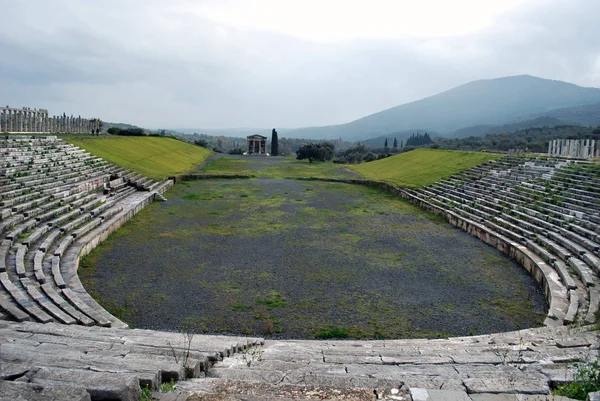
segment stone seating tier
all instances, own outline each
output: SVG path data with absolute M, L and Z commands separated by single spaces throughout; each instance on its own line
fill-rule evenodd
M 6 177 L 7 182 L 13 182 L 9 190 L 2 193 L 0 200 L 5 208 L 1 209 L 0 229 L 4 240 L 0 249 L 0 269 L 5 273 L 0 290 L 2 301 L 7 307 L 2 309 L 17 320 L 23 320 L 25 314 L 38 321 L 46 322 L 54 320 L 67 324 L 112 325 L 111 317 L 85 294 L 71 290 L 63 277 L 61 256 L 66 255 L 73 242 L 100 227 L 104 222 L 124 212 L 124 204 L 120 203 L 136 192 L 135 188 L 127 187 L 112 195 L 109 201 L 97 191 L 112 175 L 133 176 L 132 172 L 105 162 L 69 145 L 53 147 L 52 151 L 44 151 L 44 143 L 34 149 L 20 147 L 21 152 L 14 151 L 12 164 L 19 173 L 17 177 Z M 33 155 L 39 163 L 30 163 Z M 20 161 L 23 165 L 17 166 L 15 161 Z M 72 257 L 66 259 L 70 265 Z
M 569 305 L 567 323 L 572 322 L 579 303 L 579 294 L 575 291 L 580 277 L 583 281 L 581 285 L 587 288 L 587 292 L 578 289 L 585 298 L 594 298 L 585 318 L 589 322 L 590 316 L 597 307 L 594 303 L 597 294 L 593 294 L 588 290 L 595 286 L 595 280 L 598 246 L 594 242 L 596 231 L 583 226 L 587 220 L 592 220 L 598 204 L 594 204 L 594 208 L 583 208 L 588 205 L 587 200 L 582 201 L 576 197 L 586 196 L 590 199 L 595 199 L 595 195 L 582 190 L 573 197 L 573 204 L 565 202 L 561 192 L 570 188 L 567 179 L 562 179 L 560 188 L 545 181 L 554 174 L 557 168 L 568 166 L 561 162 L 547 161 L 544 166 L 537 166 L 535 161 L 521 161 L 520 165 L 513 163 L 504 163 L 511 168 L 502 170 L 502 164 L 494 163 L 477 167 L 474 173 L 461 173 L 417 191 L 412 191 L 412 196 L 420 192 L 419 200 L 431 202 L 439 208 L 452 210 L 465 218 L 483 222 L 485 226 L 513 241 L 524 244 L 556 269 L 561 280 L 568 289 L 573 291 L 573 296 L 569 293 Z M 570 275 L 566 266 L 570 258 L 574 258 L 568 265 L 580 274 L 575 281 Z M 587 239 L 570 229 L 571 225 L 581 227 L 580 231 L 593 239 Z M 579 177 L 570 174 L 571 178 L 581 179 L 583 175 Z M 485 176 L 486 167 L 489 176 Z M 554 255 L 558 255 L 559 262 Z

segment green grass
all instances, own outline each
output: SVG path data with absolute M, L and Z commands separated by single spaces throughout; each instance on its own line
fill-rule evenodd
M 272 165 L 260 163 L 262 160 L 249 157 L 247 160 L 224 158 L 220 158 L 212 160 L 202 167 L 199 173 L 206 174 L 232 174 L 247 175 L 258 178 L 274 179 L 293 178 L 347 178 L 353 175 L 343 166 L 337 165 L 330 162 L 317 162 L 299 161 L 292 157 L 282 158 L 277 158 L 277 164 Z
M 84 149 L 94 155 L 154 179 L 163 179 L 167 177 L 184 173 L 192 169 L 203 161 L 211 154 L 210 150 L 170 138 L 152 137 L 105 137 L 103 138 L 64 138 L 67 142 Z
M 416 149 L 416 150 L 404 153 L 384 159 L 349 167 L 366 178 L 408 187 L 418 187 L 430 184 L 447 177 L 490 160 L 502 157 L 502 155 L 477 152 L 472 152 L 428 149 Z

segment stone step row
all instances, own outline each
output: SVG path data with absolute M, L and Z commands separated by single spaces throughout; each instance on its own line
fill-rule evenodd
M 0 290 L 2 301 L 0 308 L 15 320 L 23 320 L 27 314 L 30 319 L 45 322 L 55 321 L 67 324 L 95 325 L 107 326 L 114 323 L 125 326 L 92 300 L 82 287 L 70 288 L 71 277 L 66 279 L 62 274 L 72 268 L 72 257 L 64 257 L 74 243 L 94 230 L 112 226 L 109 221 L 124 211 L 126 198 L 136 193 L 135 187 L 127 187 L 107 198 L 97 192 L 108 179 L 118 177 L 122 181 L 134 174 L 124 169 L 109 165 L 78 150 L 74 153 L 71 146 L 63 146 L 60 151 L 80 155 L 86 158 L 82 168 L 69 174 L 69 178 L 57 180 L 58 175 L 48 182 L 35 178 L 35 174 L 42 176 L 39 172 L 33 173 L 30 181 L 24 180 L 18 185 L 35 183 L 36 192 L 28 192 L 22 188 L 12 188 L 12 196 L 3 196 L 1 200 L 10 212 L 3 211 L 0 223 L 0 234 L 4 233 L 0 239 L 0 271 L 4 273 Z M 91 162 L 102 166 L 89 168 Z M 36 163 L 31 163 L 32 173 Z M 99 174 L 97 178 L 90 178 L 94 174 Z M 65 260 L 68 266 L 63 268 Z
M 156 390 L 161 383 L 205 376 L 206 371 L 217 361 L 234 354 L 246 351 L 249 347 L 261 345 L 264 341 L 259 338 L 250 338 L 194 335 L 187 341 L 184 334 L 137 330 L 124 330 L 98 327 L 93 329 L 79 326 L 68 326 L 51 323 L 47 324 L 27 323 L 0 323 L 0 341 L 2 352 L 2 369 L 0 373 L 0 400 L 12 395 L 43 394 L 55 394 L 55 399 L 106 399 L 131 401 L 140 399 L 140 388 L 147 387 Z M 81 396 L 87 394 L 89 398 L 68 398 Z M 27 398 L 33 400 L 50 398 Z M 37 391 L 30 391 L 35 386 Z
M 581 211 L 573 211 L 548 203 L 534 210 L 526 206 L 528 197 L 545 196 L 545 187 L 531 182 L 523 182 L 524 175 L 513 176 L 513 171 L 495 171 L 495 176 L 493 181 L 486 177 L 484 167 L 477 167 L 477 174 L 462 173 L 414 192 L 419 192 L 419 200 L 429 202 L 439 210 L 452 210 L 464 218 L 482 223 L 493 231 L 513 241 L 525 245 L 552 267 L 556 269 L 566 289 L 575 289 L 575 283 L 565 265 L 554 263 L 557 257 L 575 271 L 586 287 L 590 288 L 594 286 L 600 264 L 598 257 L 598 244 L 594 242 L 597 236 L 574 222 L 564 223 L 574 216 L 584 217 Z M 576 295 L 564 291 L 567 323 L 572 322 L 580 301 Z M 510 186 L 505 187 L 503 195 L 499 195 L 497 185 L 506 184 L 507 177 L 513 177 L 512 189 L 521 189 L 522 196 L 509 191 Z M 590 292 L 587 299 L 592 302 L 585 316 L 586 323 L 592 320 L 592 316 L 597 308 L 592 299 L 598 298 Z M 527 173 L 533 180 L 542 170 L 531 170 L 516 168 L 522 173 Z M 581 228 L 578 233 L 574 232 L 573 226 Z M 484 185 L 477 184 L 478 180 L 483 181 Z M 588 238 L 578 234 L 583 232 Z M 532 169 L 531 163 L 527 168 Z

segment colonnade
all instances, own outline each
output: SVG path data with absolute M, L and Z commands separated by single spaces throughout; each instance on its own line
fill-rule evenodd
M 44 109 L 32 109 L 28 107 L 18 108 L 0 107 L 0 133 L 93 133 L 97 133 L 101 130 L 102 122 L 98 119 L 86 119 L 79 116 L 68 116 L 64 113 L 58 116 L 50 116 L 48 110 Z

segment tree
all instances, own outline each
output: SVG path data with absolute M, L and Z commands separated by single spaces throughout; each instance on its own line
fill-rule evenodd
M 208 146 L 208 144 L 206 140 L 204 139 L 200 139 L 198 140 L 194 140 L 194 143 L 195 145 L 207 148 Z
M 271 155 L 274 156 L 278 156 L 279 152 L 277 151 L 279 150 L 278 137 L 277 131 L 274 129 L 272 130 L 271 147 Z
M 398 146 L 397 138 L 395 136 L 393 143 L 393 147 L 395 150 Z
M 313 144 L 308 144 L 303 146 L 296 151 L 298 160 L 308 159 L 311 164 L 314 160 L 320 161 L 328 161 L 332 159 L 334 154 L 335 147 L 332 143 L 328 142 Z
M 387 138 L 385 139 L 384 148 L 388 148 L 388 142 Z

